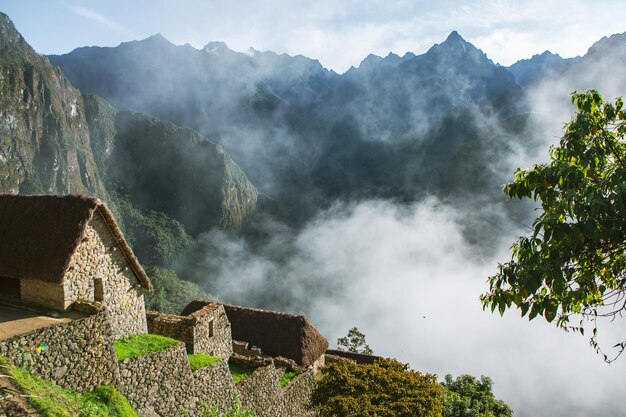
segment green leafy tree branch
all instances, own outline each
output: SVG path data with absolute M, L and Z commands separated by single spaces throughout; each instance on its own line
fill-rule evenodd
M 565 132 L 558 146 L 550 147 L 550 163 L 534 165 L 531 169 L 517 169 L 514 181 L 504 186 L 503 191 L 509 198 L 532 199 L 540 203 L 542 212 L 533 222 L 531 236 L 521 237 L 512 246 L 512 257 L 510 261 L 499 265 L 497 273 L 489 278 L 489 292 L 480 296 L 484 307 L 502 313 L 513 305 L 530 319 L 540 316 L 564 329 L 585 333 L 585 323 L 591 322 L 590 345 L 609 362 L 616 360 L 626 347 L 626 341 L 620 341 L 612 347 L 618 350 L 611 359 L 598 344 L 598 319 L 616 320 L 625 313 L 626 259 L 626 113 L 621 98 L 606 103 L 595 89 L 584 92 L 574 92 L 570 98 L 578 111 L 565 127 Z M 574 317 L 579 323 L 572 324 Z

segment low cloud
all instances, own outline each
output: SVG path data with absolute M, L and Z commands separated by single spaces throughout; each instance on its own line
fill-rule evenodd
M 264 248 L 254 248 L 220 231 L 204 236 L 204 242 L 214 250 L 201 262 L 209 287 L 226 301 L 305 313 L 332 343 L 354 325 L 360 328 L 377 354 L 396 357 L 421 371 L 435 373 L 441 378 L 448 373 L 492 376 L 496 395 L 512 406 L 517 417 L 596 416 L 610 417 L 624 414 L 619 400 L 624 394 L 622 381 L 626 363 L 622 361 L 609 366 L 596 356 L 583 337 L 566 333 L 538 319 L 529 323 L 512 310 L 501 317 L 482 310 L 478 295 L 486 290 L 485 280 L 495 269 L 497 262 L 510 258 L 508 246 L 516 237 L 516 232 L 501 236 L 500 248 L 487 255 L 467 243 L 463 231 L 464 214 L 461 207 L 450 207 L 430 198 L 425 202 L 408 206 L 379 201 L 337 205 L 319 216 L 296 235 L 278 224 L 267 224 L 274 237 Z M 600 329 L 609 337 L 623 335 L 626 329 L 622 320 Z

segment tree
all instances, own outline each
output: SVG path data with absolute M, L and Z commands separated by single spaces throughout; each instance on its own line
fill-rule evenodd
M 355 326 L 349 330 L 347 335 L 338 339 L 337 341 L 338 349 L 356 353 L 367 354 L 373 354 L 373 351 L 370 347 L 366 342 L 364 334 L 359 331 Z
M 442 388 L 434 375 L 409 370 L 408 366 L 393 359 L 379 359 L 373 364 L 358 364 L 347 359 L 328 364 L 322 370 L 322 376 L 316 386 L 313 396 L 313 403 L 317 408 L 320 417 L 440 417 L 442 410 L 440 397 Z
M 443 417 L 512 417 L 513 413 L 509 406 L 500 400 L 497 400 L 492 393 L 492 379 L 483 375 L 478 381 L 474 376 L 468 375 L 460 375 L 455 381 L 451 375 L 446 375 L 444 384 L 442 384 L 444 389 L 442 398 L 443 406 Z
M 558 146 L 550 147 L 548 164 L 538 164 L 529 169 L 515 171 L 515 180 L 502 188 L 508 198 L 533 199 L 541 204 L 541 213 L 533 222 L 530 236 L 522 237 L 512 245 L 512 257 L 509 262 L 498 265 L 498 272 L 489 278 L 489 292 L 480 296 L 484 308 L 498 309 L 501 314 L 513 305 L 521 310 L 521 315 L 531 319 L 540 316 L 566 330 L 573 330 L 585 335 L 585 323 L 591 323 L 590 345 L 609 362 L 618 358 L 626 346 L 626 341 L 620 341 L 614 346 L 617 350 L 612 360 L 605 354 L 597 339 L 598 320 L 602 318 L 617 319 L 625 312 L 626 258 L 626 117 L 621 97 L 613 102 L 604 102 L 598 91 L 591 90 L 584 92 L 574 92 L 570 98 L 578 111 L 565 127 L 565 132 Z

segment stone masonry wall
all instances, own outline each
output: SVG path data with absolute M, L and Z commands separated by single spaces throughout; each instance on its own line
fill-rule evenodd
M 119 364 L 123 392 L 140 417 L 176 417 L 180 415 L 180 407 L 184 407 L 190 416 L 199 416 L 203 406 L 216 407 L 222 412 L 227 411 L 236 393 L 245 409 L 251 409 L 256 417 L 310 417 L 309 404 L 315 379 L 311 369 L 295 378 L 284 389 L 279 386 L 281 372 L 272 365 L 258 368 L 236 386 L 233 382 L 227 361 L 223 360 L 213 365 L 192 372 L 187 359 L 184 346 L 182 343 L 168 349 L 143 356 L 126 360 Z
M 297 376 L 282 389 L 282 401 L 284 405 L 284 416 L 297 417 L 311 417 L 316 415 L 312 408 L 311 401 L 312 395 L 316 385 L 315 374 L 312 370 L 308 370 Z
M 236 385 L 237 392 L 244 409 L 251 409 L 255 417 L 280 417 L 285 416 L 283 408 L 281 392 L 279 381 L 280 374 L 272 364 L 268 366 L 257 368 L 253 373 Z
M 162 351 L 154 352 L 142 357 L 137 357 L 125 360 L 119 364 L 121 378 L 123 382 L 123 393 L 140 416 L 150 416 L 156 414 L 163 417 L 173 417 L 179 415 L 179 406 L 190 408 L 189 394 L 192 390 L 193 376 L 187 359 L 184 345 L 181 343 L 173 347 Z
M 222 305 L 210 305 L 188 316 L 178 316 L 155 312 L 147 312 L 147 324 L 149 332 L 173 338 L 184 342 L 188 353 L 202 353 L 227 359 L 232 355 L 232 342 L 230 330 L 230 325 Z
M 198 415 L 204 403 L 210 407 L 217 406 L 221 411 L 225 411 L 232 401 L 235 390 L 234 384 L 226 361 L 221 361 L 216 364 L 192 372 L 188 362 L 184 345 L 181 343 L 169 349 L 126 360 L 120 363 L 120 375 L 123 382 L 123 392 L 139 416 L 151 417 L 156 415 L 163 417 L 175 417 L 180 415 L 180 407 L 184 407 L 187 412 L 193 416 Z
M 315 385 L 315 375 L 310 369 L 297 376 L 284 387 L 280 387 L 279 378 L 283 373 L 270 364 L 269 366 L 257 368 L 252 374 L 235 386 L 244 409 L 251 409 L 256 417 L 311 417 L 315 415 L 311 408 L 311 398 Z
M 119 384 L 119 375 L 112 340 L 112 332 L 104 310 L 85 318 L 58 324 L 14 337 L 0 342 L 0 355 L 5 356 L 12 360 L 15 365 L 25 369 L 30 372 L 64 387 L 71 388 L 77 391 L 89 390 L 104 384 Z M 48 347 L 38 353 L 37 348 L 44 344 Z
M 65 310 L 66 307 L 64 289 L 62 284 L 38 280 L 26 279 L 20 279 L 20 297 L 22 302 L 28 304 L 46 307 L 55 310 Z
M 150 311 L 146 313 L 148 333 L 156 334 L 172 338 L 184 342 L 187 348 L 187 353 L 193 353 L 189 346 L 193 346 L 193 339 L 194 335 L 193 328 L 185 317 Z
M 201 352 L 210 355 L 228 359 L 233 354 L 231 331 L 231 326 L 224 309 L 223 305 L 214 305 L 212 310 L 209 305 L 199 312 L 192 315 L 196 321 L 194 328 L 194 338 L 193 353 Z M 201 312 L 207 310 L 205 314 Z
M 231 376 L 227 360 L 222 360 L 216 364 L 199 369 L 193 372 L 195 383 L 195 395 L 196 411 L 204 403 L 212 407 L 216 405 L 221 412 L 225 412 L 231 404 L 236 391 L 234 383 Z
M 143 295 L 143 289 L 134 274 L 131 267 L 100 213 L 96 210 L 90 223 L 87 225 L 83 239 L 72 257 L 64 279 L 65 297 L 65 309 L 76 300 L 100 301 L 108 310 L 114 337 L 118 338 L 125 335 L 147 333 L 147 328 Z M 95 283 L 96 279 L 102 283 L 102 297 L 97 293 Z

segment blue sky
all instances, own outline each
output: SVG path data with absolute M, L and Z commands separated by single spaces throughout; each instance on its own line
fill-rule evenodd
M 223 40 L 234 50 L 244 51 L 251 47 L 294 55 L 301 54 L 320 60 L 323 65 L 341 72 L 358 63 L 369 53 L 385 55 L 391 51 L 401 54 L 407 51 L 422 53 L 435 43 L 441 42 L 453 29 L 483 50 L 496 62 L 506 65 L 548 49 L 565 57 L 584 54 L 588 47 L 603 36 L 626 31 L 626 8 L 623 0 L 588 1 L 584 0 L 483 0 L 470 2 L 454 0 L 429 1 L 353 0 L 268 0 L 264 1 L 176 0 L 1 0 L 0 11 L 9 15 L 29 43 L 40 53 L 65 53 L 77 47 L 88 45 L 113 46 L 125 41 L 144 38 L 159 32 L 176 44 L 189 43 L 199 48 L 210 41 Z

